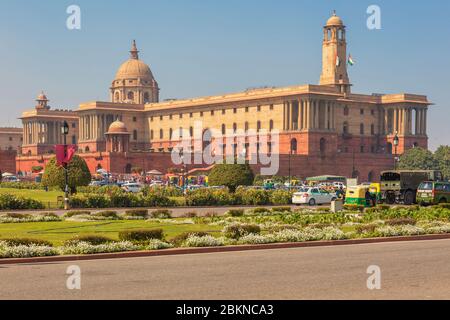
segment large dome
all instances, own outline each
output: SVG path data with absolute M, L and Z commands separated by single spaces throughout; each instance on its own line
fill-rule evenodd
M 116 74 L 115 80 L 123 80 L 140 78 L 144 80 L 153 80 L 153 75 L 151 71 L 149 66 L 139 59 L 138 51 L 135 40 L 133 42 L 132 48 L 130 52 L 131 54 L 131 58 L 121 65 Z
M 108 134 L 128 134 L 128 131 L 124 123 L 118 120 L 117 120 L 111 124 L 107 133 Z
M 144 61 L 134 59 L 130 59 L 122 64 L 119 69 L 116 75 L 116 80 L 130 79 L 134 78 L 149 79 L 153 79 L 152 73 L 148 65 L 143 62 Z

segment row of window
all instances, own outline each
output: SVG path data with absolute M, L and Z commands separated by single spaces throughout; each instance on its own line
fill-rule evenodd
M 343 133 L 345 134 L 349 134 L 350 132 L 349 128 L 349 124 L 348 122 L 344 122 L 343 125 Z M 365 126 L 362 122 L 360 125 L 360 135 L 365 135 Z M 376 125 L 372 124 L 370 130 L 371 135 L 375 135 L 375 126 Z
M 225 124 L 222 124 L 221 129 L 222 136 L 227 134 L 227 129 Z M 234 122 L 232 126 L 232 131 L 234 134 L 237 133 L 238 129 L 238 125 Z M 269 124 L 269 132 L 273 131 L 274 127 L 274 121 L 270 119 Z M 257 121 L 257 126 L 256 131 L 259 132 L 262 130 L 262 123 L 261 121 Z M 159 139 L 164 139 L 164 130 L 160 128 L 159 133 Z M 244 131 L 247 132 L 250 130 L 249 126 L 249 122 L 245 122 L 244 127 Z M 194 128 L 191 126 L 189 129 L 189 133 L 190 137 L 194 137 Z M 179 138 L 183 138 L 183 134 L 184 130 L 181 126 L 179 129 L 179 135 L 178 133 Z M 169 130 L 169 138 L 173 138 L 173 130 L 171 127 Z M 150 139 L 153 140 L 154 138 L 154 132 L 152 129 L 150 132 Z M 136 129 L 132 135 L 137 136 L 137 134 Z M 137 140 L 137 138 L 134 139 Z
M 345 106 L 344 109 L 343 114 L 344 112 L 344 116 L 349 116 L 350 112 L 350 110 L 348 106 Z M 360 111 L 360 115 L 364 115 L 365 113 L 365 109 L 361 108 Z M 372 110 L 370 111 L 372 116 L 375 116 L 375 111 L 374 109 L 370 109 Z
M 257 111 L 257 112 L 261 112 L 263 106 L 259 105 L 256 107 Z M 213 110 L 209 111 L 210 115 L 213 116 L 216 114 L 217 110 Z M 233 114 L 237 114 L 238 110 L 238 108 L 232 108 Z M 225 115 L 228 109 L 222 109 L 221 112 L 222 115 Z M 179 119 L 183 119 L 184 114 L 183 113 L 179 113 L 178 115 Z M 199 113 L 200 117 L 203 117 L 205 113 L 204 111 L 200 111 Z M 246 106 L 248 107 L 245 107 L 245 111 L 247 114 L 250 110 L 250 107 Z M 168 114 L 169 120 L 173 120 L 173 114 Z M 158 120 L 162 121 L 164 119 L 164 115 L 160 115 Z M 269 107 L 270 111 L 274 109 L 274 105 L 272 103 Z M 193 112 L 190 112 L 189 115 L 190 118 L 193 118 L 194 114 Z M 151 116 L 150 119 L 152 121 L 154 120 L 154 116 Z

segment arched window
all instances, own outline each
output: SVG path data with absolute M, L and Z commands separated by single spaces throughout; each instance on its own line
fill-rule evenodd
M 247 133 L 249 129 L 249 123 L 247 122 L 245 122 L 245 132 Z
M 144 95 L 144 103 L 146 103 L 150 102 L 150 96 L 148 92 L 145 92 Z
M 345 106 L 344 109 L 344 116 L 348 116 L 349 114 L 349 110 L 348 106 Z
M 86 146 L 85 149 L 86 154 L 88 152 L 90 152 L 90 150 L 89 146 Z
M 129 100 L 134 100 L 134 93 L 132 92 L 128 92 L 127 97 Z
M 290 146 L 291 144 L 291 153 L 296 154 L 298 149 L 298 146 L 297 139 L 293 138 L 291 141 Z
M 173 136 L 173 130 L 171 127 L 169 130 L 169 139 L 172 140 Z
M 325 138 L 321 138 L 320 141 L 320 153 L 323 154 L 325 153 L 326 149 L 326 140 Z
M 117 92 L 115 94 L 115 102 L 119 102 L 120 100 L 120 94 L 121 93 Z
M 362 122 L 360 125 L 360 134 L 363 135 L 365 134 L 365 130 L 364 125 Z
M 260 132 L 261 128 L 261 121 L 257 121 L 257 132 Z
M 205 129 L 203 133 L 203 150 L 207 148 L 211 143 L 212 141 L 212 133 L 210 129 Z
M 164 137 L 163 129 L 160 129 L 160 139 L 163 139 Z
M 153 140 L 154 138 L 154 132 L 152 129 L 150 132 L 150 139 Z
M 345 134 L 349 134 L 349 127 L 348 122 L 344 122 L 343 125 L 343 133 Z
M 189 128 L 189 132 L 191 139 L 194 135 L 194 130 L 192 126 Z
M 237 124 L 235 123 L 233 123 L 233 133 L 236 134 L 237 130 Z
M 133 133 L 133 140 L 135 140 L 135 142 L 138 138 L 138 134 L 137 130 L 134 130 Z
M 221 127 L 222 131 L 222 135 L 225 135 L 226 133 L 226 125 L 224 124 L 222 124 L 222 129 Z
M 272 131 L 273 131 L 274 127 L 274 122 L 275 121 L 271 120 L 269 122 L 269 130 Z

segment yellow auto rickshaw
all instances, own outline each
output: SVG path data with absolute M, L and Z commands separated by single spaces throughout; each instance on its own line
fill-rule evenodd
M 371 183 L 369 190 L 370 193 L 372 197 L 376 202 L 376 204 L 381 203 L 382 201 L 381 184 L 379 183 Z
M 367 201 L 366 196 L 367 192 L 369 191 L 370 187 L 369 185 L 357 185 L 359 186 L 355 186 L 347 187 L 346 195 L 345 204 L 352 205 L 358 205 L 368 207 L 370 206 L 370 202 Z

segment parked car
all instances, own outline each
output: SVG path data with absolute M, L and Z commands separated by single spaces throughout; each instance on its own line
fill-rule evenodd
M 91 186 L 100 186 L 98 187 L 104 186 L 108 184 L 106 181 L 101 181 L 93 180 L 95 181 L 90 181 L 92 182 L 88 185 Z
M 333 185 L 334 188 L 337 189 L 341 189 L 341 188 L 345 190 L 346 189 L 346 185 L 342 182 L 334 182 Z
M 337 197 L 335 193 L 328 192 L 324 190 L 317 187 L 313 187 L 311 188 L 305 188 L 298 192 L 294 193 L 292 200 L 293 204 L 299 205 L 303 204 L 307 204 L 311 206 L 322 204 L 329 204 L 333 201 L 337 200 Z
M 417 202 L 422 205 L 426 205 L 442 203 L 450 203 L 450 182 L 438 182 L 428 181 L 426 182 L 422 182 L 419 186 L 417 192 Z
M 7 177 L 3 177 L 2 180 L 4 182 L 12 182 L 17 183 L 15 182 L 20 182 L 20 178 L 19 180 L 16 176 L 5 176 Z
M 127 192 L 134 193 L 138 193 L 142 191 L 143 187 L 141 184 L 137 183 L 127 183 L 122 186 L 122 188 Z

